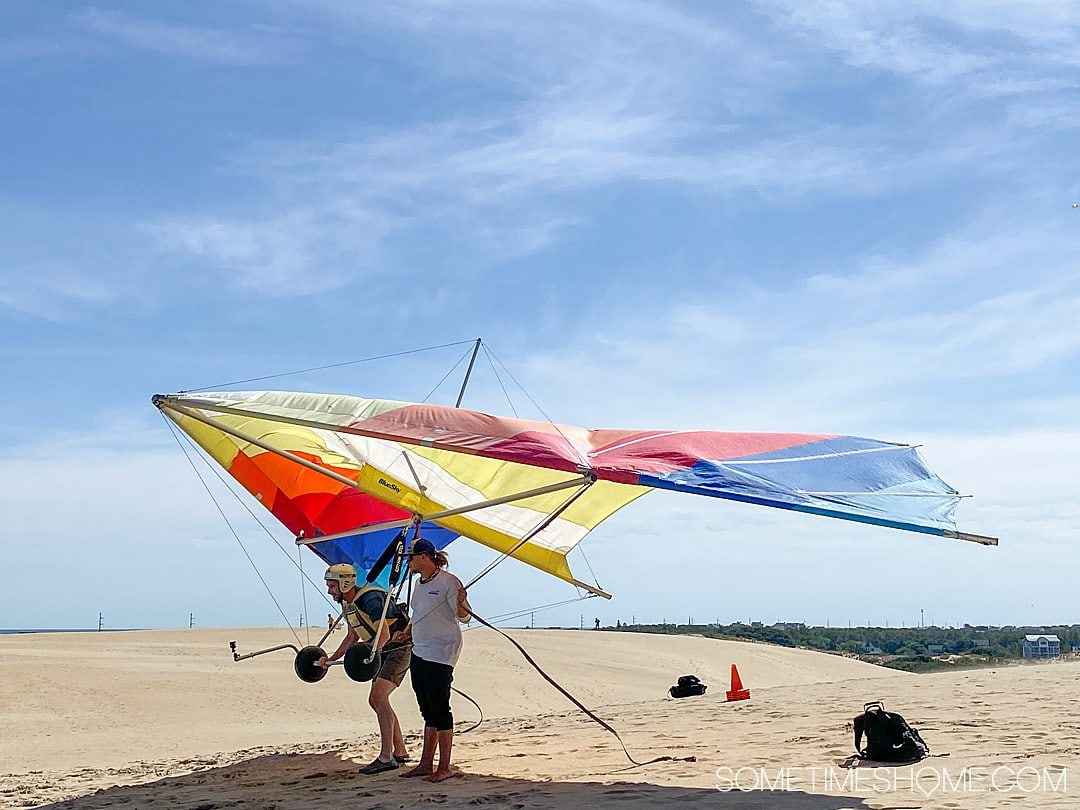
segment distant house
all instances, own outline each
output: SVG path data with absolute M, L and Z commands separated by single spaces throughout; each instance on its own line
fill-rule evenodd
M 931 644 L 927 646 L 927 652 L 931 655 L 938 655 L 944 653 L 944 646 L 939 644 Z
M 1060 641 L 1057 635 L 1035 635 L 1029 634 L 1024 637 L 1023 648 L 1023 658 L 1048 658 L 1060 656 Z
M 972 646 L 975 647 L 988 648 L 990 645 L 989 639 L 981 638 L 977 638 L 972 640 Z
M 801 622 L 776 622 L 771 626 L 776 629 L 793 630 L 798 630 L 805 629 L 806 627 L 805 623 Z
M 883 654 L 884 651 L 873 643 L 869 641 L 864 643 L 864 654 L 873 655 L 878 655 Z

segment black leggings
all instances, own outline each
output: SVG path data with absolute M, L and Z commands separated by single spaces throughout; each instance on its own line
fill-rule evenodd
M 453 679 L 453 666 L 427 661 L 413 654 L 411 659 L 410 672 L 412 686 L 416 696 L 418 705 L 426 726 L 434 728 L 438 731 L 453 730 L 453 719 L 450 707 L 450 686 Z

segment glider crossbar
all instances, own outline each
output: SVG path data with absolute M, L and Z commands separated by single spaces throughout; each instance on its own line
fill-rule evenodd
M 297 538 L 296 543 L 300 545 L 311 545 L 331 540 L 395 528 L 401 528 L 417 522 L 433 521 L 537 496 L 543 495 L 592 483 L 595 479 L 590 475 L 577 478 L 476 503 L 424 515 L 418 514 L 411 518 L 370 524 L 359 528 L 330 535 Z

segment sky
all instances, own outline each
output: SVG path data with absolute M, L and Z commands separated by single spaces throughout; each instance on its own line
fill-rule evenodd
M 263 513 L 268 532 L 212 477 L 210 497 L 150 401 L 150 395 L 348 363 L 245 385 L 454 404 L 471 340 L 485 339 L 463 406 L 589 427 L 840 433 L 915 443 L 935 472 L 966 495 L 957 513 L 960 529 L 1002 538 L 997 549 L 673 493 L 650 494 L 601 525 L 570 558 L 576 572 L 615 595 L 536 611 L 522 623 L 799 621 L 837 625 L 960 624 L 1078 623 L 1080 432 L 1080 135 L 1080 8 L 1074 2 L 682 2 L 349 2 L 342 0 L 53 4 L 10 0 L 0 10 L 0 372 L 1 628 L 97 627 L 208 626 L 282 625 L 329 611 L 316 586 L 302 588 L 290 536 Z M 576 598 L 574 589 L 509 560 L 472 589 L 477 613 L 493 617 Z M 468 580 L 492 555 L 467 540 L 451 546 L 452 569 Z M 299 563 L 318 587 L 323 566 L 309 553 Z M 443 348 L 382 360 L 353 362 L 435 345 Z

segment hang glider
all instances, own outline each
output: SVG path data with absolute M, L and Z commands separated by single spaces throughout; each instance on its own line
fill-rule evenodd
M 367 569 L 399 528 L 419 520 L 424 535 L 441 547 L 462 535 L 596 594 L 609 595 L 573 576 L 566 556 L 600 522 L 650 490 L 667 489 L 992 545 L 997 538 L 958 532 L 952 517 L 960 495 L 928 469 L 913 446 L 842 435 L 676 431 L 593 430 L 499 416 L 444 406 L 325 394 L 262 391 L 156 395 L 152 402 L 208 453 L 285 526 L 328 562 L 351 561 Z

